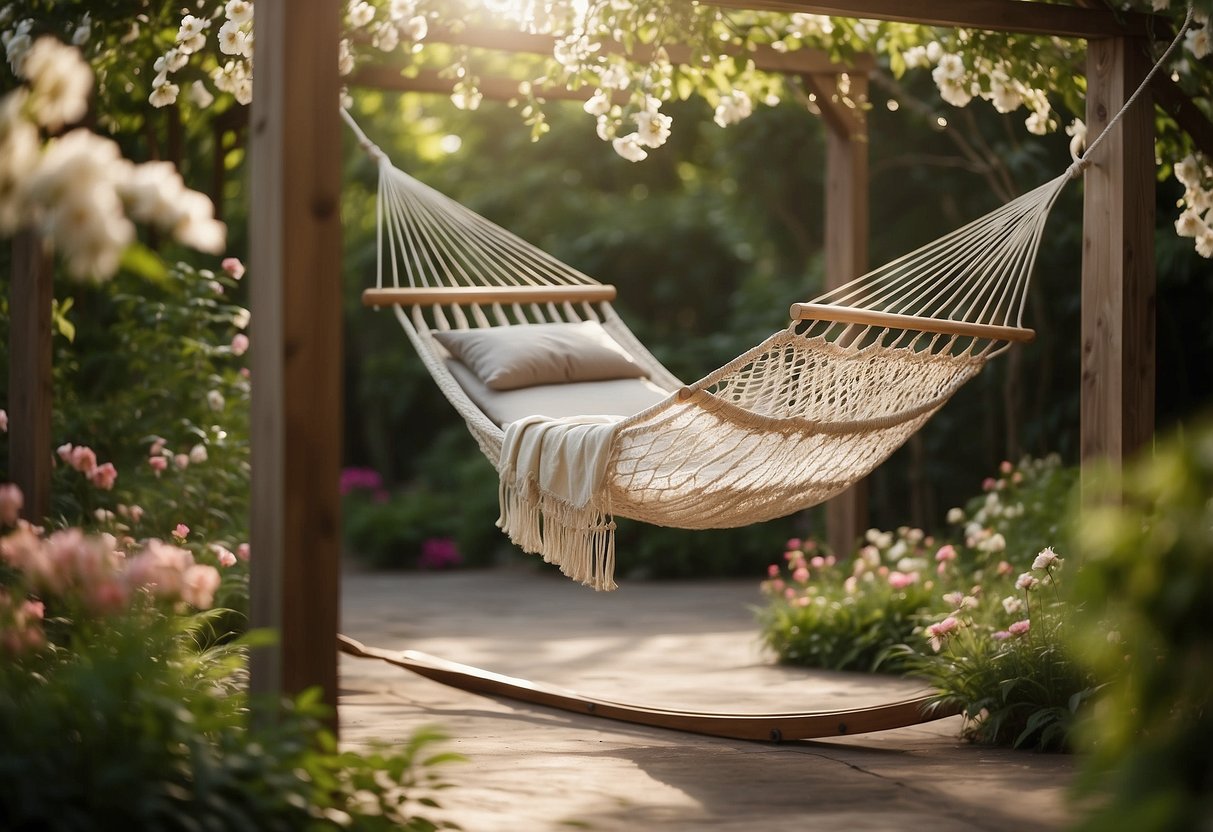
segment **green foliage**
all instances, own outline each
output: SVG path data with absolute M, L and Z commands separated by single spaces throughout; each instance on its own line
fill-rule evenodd
M 187 589 L 197 568 L 180 562 L 176 553 L 161 549 L 151 570 L 144 553 L 131 560 L 106 554 L 104 539 L 89 540 L 68 529 L 38 547 L 29 531 L 20 528 L 0 541 L 0 561 L 6 565 L 0 590 L 0 822 L 0 828 L 60 830 L 157 829 L 173 830 L 436 829 L 435 823 L 414 813 L 419 806 L 436 806 L 431 795 L 442 786 L 432 767 L 454 757 L 432 751 L 440 736 L 429 730 L 413 735 L 401 749 L 377 748 L 369 754 L 341 752 L 322 724 L 328 714 L 313 690 L 280 708 L 270 701 L 255 703 L 261 719 L 251 719 L 252 704 L 245 688 L 243 643 L 208 646 L 222 639 L 223 610 L 189 614 L 177 594 L 165 594 L 168 583 L 181 582 L 191 603 L 210 603 Z M 245 643 L 266 643 L 264 634 L 250 634 Z
M 935 652 L 901 650 L 907 672 L 928 682 L 937 692 L 933 699 L 934 706 L 960 710 L 965 718 L 963 734 L 974 742 L 1044 750 L 1071 750 L 1076 719 L 1098 688 L 1096 680 L 1082 668 L 1069 643 L 1074 631 L 1070 607 L 1057 591 L 1062 566 L 1059 559 L 1053 566 L 1026 573 L 1037 582 L 1031 589 L 1016 589 L 1008 575 L 981 583 L 971 595 L 965 596 L 945 618 L 921 629 Z
M 1092 671 L 1110 680 L 1108 688 L 1082 729 L 1091 750 L 1083 771 L 1087 789 L 1101 792 L 1103 800 L 1081 828 L 1093 830 L 1209 829 L 1213 824 L 1213 647 L 1213 428 L 1206 424 L 1170 439 L 1117 475 L 1091 476 L 1073 537 L 1083 559 L 1073 590 L 1077 604 L 1076 646 Z
M 930 604 L 935 584 L 920 577 L 926 571 L 932 543 L 920 530 L 902 529 L 896 534 L 871 532 L 863 552 L 840 561 L 834 555 L 818 553 L 814 541 L 789 540 L 784 565 L 771 564 L 763 590 L 771 599 L 759 613 L 764 643 L 775 652 L 781 662 L 840 670 L 896 670 L 897 657 L 889 661 L 890 647 L 913 640 L 918 613 Z

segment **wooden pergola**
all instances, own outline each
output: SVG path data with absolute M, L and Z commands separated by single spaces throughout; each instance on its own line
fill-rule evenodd
M 253 655 L 252 680 L 256 692 L 296 692 L 318 685 L 333 706 L 337 701 L 340 546 L 339 478 L 342 429 L 341 249 L 340 206 L 342 130 L 336 109 L 341 82 L 336 69 L 342 6 L 338 0 L 258 0 L 256 17 L 257 67 L 250 131 L 252 307 L 256 344 L 253 354 L 252 625 L 277 629 L 280 642 Z M 1081 364 L 1081 451 L 1083 460 L 1119 460 L 1150 441 L 1154 419 L 1154 111 L 1148 100 L 1128 113 L 1085 175 L 1083 231 Z M 1150 65 L 1145 41 L 1151 30 L 1150 18 L 1108 10 L 1009 0 L 834 0 L 715 0 L 721 7 L 810 13 L 1087 39 L 1087 123 L 1091 135 L 1097 135 L 1144 77 Z M 38 311 L 14 317 L 13 412 L 13 478 L 33 493 L 32 509 L 42 506 L 49 475 L 49 282 L 45 253 L 33 244 L 17 248 L 12 309 Z M 828 104 L 822 108 L 828 131 L 827 273 L 841 280 L 867 268 L 867 156 L 862 121 Z M 839 68 L 815 53 L 771 53 L 754 56 L 766 69 L 802 75 L 827 103 Z M 862 499 L 853 497 L 835 505 L 835 528 L 858 528 Z M 399 72 L 365 69 L 360 81 L 388 87 Z M 422 75 L 413 88 L 449 89 L 449 81 Z M 1162 101 L 1173 113 L 1184 105 L 1162 85 Z M 867 79 L 864 70 L 851 75 L 852 92 L 860 94 Z M 458 36 L 467 41 L 498 36 L 467 30 Z M 1208 122 L 1197 120 L 1197 131 L 1208 131 Z

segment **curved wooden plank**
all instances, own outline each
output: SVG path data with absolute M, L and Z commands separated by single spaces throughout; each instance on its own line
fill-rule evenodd
M 705 712 L 642 706 L 588 696 L 569 690 L 495 673 L 416 651 L 389 651 L 366 646 L 348 636 L 338 635 L 339 649 L 349 655 L 382 660 L 443 684 L 480 694 L 503 697 L 586 715 L 643 725 L 727 738 L 773 742 L 865 733 L 909 726 L 955 715 L 959 709 L 931 707 L 930 697 L 921 697 L 862 708 L 801 712 L 748 713 Z
M 809 320 L 830 321 L 868 326 L 874 326 L 989 339 L 997 341 L 1030 342 L 1035 338 L 1035 331 L 1027 328 L 976 323 L 911 315 L 898 314 L 831 304 L 795 303 L 790 306 L 789 316 L 794 320 Z

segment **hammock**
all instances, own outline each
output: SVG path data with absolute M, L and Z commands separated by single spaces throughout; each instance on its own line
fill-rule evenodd
M 1063 186 L 1087 167 L 1087 160 L 1176 46 L 1178 37 L 1104 131 L 1065 172 L 985 216 L 813 300 L 790 306 L 791 325 L 696 382 L 683 384 L 655 359 L 613 310 L 614 291 L 397 169 L 343 109 L 342 115 L 379 166 L 377 285 L 362 296 L 368 306 L 390 306 L 442 392 L 465 420 L 484 455 L 497 467 L 501 480 L 502 527 L 516 544 L 558 565 L 565 574 L 598 590 L 614 589 L 614 516 L 687 529 L 736 527 L 793 513 L 833 497 L 864 477 L 908 439 L 995 355 L 1034 336 L 1021 319 L 1045 221 Z M 632 384 L 622 413 L 601 410 L 601 402 L 615 403 L 621 380 L 538 386 L 544 409 L 489 417 L 502 402 L 442 344 L 445 333 L 495 331 L 509 339 L 538 325 L 588 323 L 599 326 L 646 380 L 648 399 Z M 552 418 L 516 418 L 539 413 Z

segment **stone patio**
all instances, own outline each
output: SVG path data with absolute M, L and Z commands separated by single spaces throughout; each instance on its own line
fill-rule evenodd
M 1068 817 L 1065 791 L 1074 770 L 1072 757 L 974 747 L 959 739 L 959 718 L 867 735 L 773 744 L 726 740 L 647 728 L 466 693 L 427 680 L 378 660 L 341 657 L 341 735 L 346 744 L 401 741 L 420 726 L 436 726 L 452 738 L 443 746 L 469 758 L 441 770 L 453 788 L 441 794 L 442 816 L 470 831 L 579 829 L 610 830 L 1013 830 L 1062 828 Z M 854 707 L 904 698 L 920 691 L 906 680 L 778 667 L 759 645 L 752 609 L 761 603 L 756 581 L 655 583 L 629 582 L 613 593 L 594 593 L 551 572 L 519 566 L 494 570 L 444 573 L 348 573 L 343 576 L 343 632 L 370 646 L 394 650 L 415 649 L 483 668 L 639 704 L 712 710 L 780 711 Z

